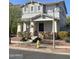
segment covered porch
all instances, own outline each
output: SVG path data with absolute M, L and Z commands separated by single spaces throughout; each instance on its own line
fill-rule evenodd
M 46 34 L 49 33 L 47 34 L 51 33 L 50 34 L 54 33 L 52 32 L 57 33 L 57 21 L 56 21 L 52 19 L 47 19 L 49 20 L 45 19 L 40 20 L 42 19 L 35 19 L 37 20 L 28 21 L 24 21 L 20 23 L 18 23 L 17 28 L 17 33 L 20 32 L 27 32 L 31 33 L 31 36 L 35 36 L 40 34 L 40 33 L 44 34 L 42 33 Z M 36 33 L 37 31 L 37 35 Z M 17 36 L 18 36 L 18 35 L 17 34 Z

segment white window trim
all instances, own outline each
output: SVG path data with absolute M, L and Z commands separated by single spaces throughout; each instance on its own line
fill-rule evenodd
M 35 11 L 34 10 L 34 6 L 31 6 L 31 12 Z

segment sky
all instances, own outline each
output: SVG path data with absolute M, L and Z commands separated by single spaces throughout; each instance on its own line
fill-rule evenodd
M 21 4 L 22 5 L 31 0 L 10 0 L 8 1 L 14 4 Z M 66 5 L 67 11 L 67 16 L 70 16 L 70 0 L 64 0 Z M 49 2 L 47 3 L 51 2 L 54 2 L 63 1 L 61 0 L 36 0 L 34 1 L 45 2 Z

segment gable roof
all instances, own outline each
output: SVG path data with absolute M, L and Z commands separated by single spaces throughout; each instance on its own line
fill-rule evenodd
M 67 15 L 67 10 L 64 0 L 63 2 L 66 13 Z
M 37 3 L 39 2 L 31 1 L 33 2 L 29 2 L 24 5 L 20 6 L 23 7 L 29 4 L 34 3 L 32 4 Z M 45 5 L 43 3 L 39 3 L 41 5 Z

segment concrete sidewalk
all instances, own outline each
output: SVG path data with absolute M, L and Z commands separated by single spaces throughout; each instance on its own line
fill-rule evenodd
M 25 44 L 30 44 L 29 42 L 25 42 L 17 41 L 10 41 L 13 43 L 18 44 L 16 43 L 20 44 L 24 43 Z M 70 49 L 70 46 L 57 46 L 56 44 L 55 48 L 65 48 Z M 39 44 L 42 46 L 46 47 L 49 46 L 47 47 L 52 47 L 52 45 L 44 44 Z M 35 45 L 36 44 L 32 44 L 31 42 L 31 45 Z

